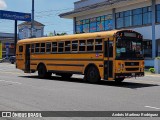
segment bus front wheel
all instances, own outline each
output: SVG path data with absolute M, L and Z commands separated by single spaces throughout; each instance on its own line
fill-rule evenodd
M 50 78 L 52 73 L 48 72 L 47 71 L 45 66 L 41 64 L 38 68 L 38 74 L 39 78 L 43 79 L 46 78 Z
M 94 66 L 90 66 L 86 72 L 84 77 L 85 81 L 87 81 L 91 83 L 96 83 L 100 81 L 100 75 L 98 69 Z

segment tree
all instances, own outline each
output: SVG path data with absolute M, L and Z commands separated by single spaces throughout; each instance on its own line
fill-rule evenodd
M 51 36 L 49 37 L 54 36 L 59 36 L 66 35 L 68 34 L 64 32 L 62 33 L 57 33 L 53 32 L 55 33 L 51 32 L 50 32 L 48 36 Z

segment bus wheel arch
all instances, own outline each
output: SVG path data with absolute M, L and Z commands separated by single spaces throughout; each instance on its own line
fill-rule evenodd
M 95 83 L 99 82 L 101 78 L 100 77 L 100 73 L 98 68 L 95 64 L 91 63 L 87 65 L 84 71 L 84 80 L 90 82 L 91 83 Z

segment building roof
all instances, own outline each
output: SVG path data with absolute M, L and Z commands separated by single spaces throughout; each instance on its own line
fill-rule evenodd
M 31 25 L 33 23 L 29 22 L 25 21 L 27 22 L 24 22 L 18 25 L 18 26 Z M 37 26 L 45 26 L 45 25 L 37 21 L 34 21 L 34 25 Z
M 14 38 L 15 34 L 13 33 L 4 33 L 0 32 L 0 38 Z
M 84 12 L 85 10 L 85 12 L 89 10 L 92 10 L 97 8 L 109 6 L 113 6 L 114 4 L 118 4 L 119 2 L 123 2 L 130 1 L 128 2 L 133 1 L 135 0 L 107 0 L 104 2 L 102 2 L 95 4 L 83 7 L 76 9 L 72 10 L 74 11 L 68 11 L 70 12 L 63 13 L 58 16 L 66 18 L 71 18 L 71 15 L 78 14 L 76 13 Z M 81 2 L 82 1 L 83 3 L 83 0 L 79 1 L 76 2 Z

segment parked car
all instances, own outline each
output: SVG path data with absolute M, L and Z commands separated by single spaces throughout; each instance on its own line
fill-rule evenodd
M 11 56 L 9 59 L 10 63 L 13 64 L 15 63 L 16 59 L 16 57 L 15 56 Z

